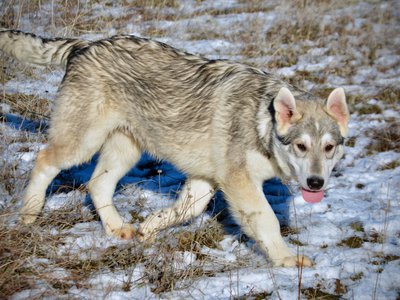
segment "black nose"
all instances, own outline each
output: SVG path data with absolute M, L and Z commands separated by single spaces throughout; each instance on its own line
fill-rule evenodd
M 307 179 L 307 183 L 308 187 L 312 190 L 318 190 L 322 188 L 324 184 L 324 179 L 320 177 L 316 176 L 312 176 L 308 178 Z

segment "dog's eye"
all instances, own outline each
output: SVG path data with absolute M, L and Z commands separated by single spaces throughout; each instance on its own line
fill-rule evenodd
M 330 152 L 334 147 L 334 145 L 330 144 L 329 144 L 325 146 L 325 152 Z
M 307 148 L 305 145 L 306 144 L 298 143 L 296 145 L 298 149 L 302 152 L 306 152 Z

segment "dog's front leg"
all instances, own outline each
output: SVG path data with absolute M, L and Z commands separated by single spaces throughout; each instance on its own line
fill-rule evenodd
M 283 239 L 281 235 L 279 222 L 263 193 L 261 184 L 257 184 L 253 182 L 245 171 L 237 171 L 231 173 L 228 180 L 221 186 L 226 196 L 235 217 L 242 227 L 245 232 L 256 240 L 272 261 L 275 266 L 279 266 L 292 267 L 298 265 L 311 266 L 312 262 L 308 257 L 301 255 L 293 255 Z

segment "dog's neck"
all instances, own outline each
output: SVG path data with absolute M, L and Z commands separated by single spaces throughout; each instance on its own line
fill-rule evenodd
M 284 181 L 288 181 L 292 178 L 295 173 L 294 167 L 290 165 L 289 162 L 286 152 L 285 145 L 281 143 L 275 131 L 273 131 L 272 134 L 273 135 L 271 140 L 272 150 L 273 156 L 276 162 L 278 169 L 279 167 L 280 174 L 276 174 Z

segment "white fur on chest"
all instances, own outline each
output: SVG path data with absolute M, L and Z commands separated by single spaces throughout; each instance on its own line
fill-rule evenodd
M 254 150 L 250 150 L 246 152 L 247 169 L 250 175 L 254 182 L 261 184 L 266 180 L 276 176 L 273 165 L 270 160 L 259 152 Z

